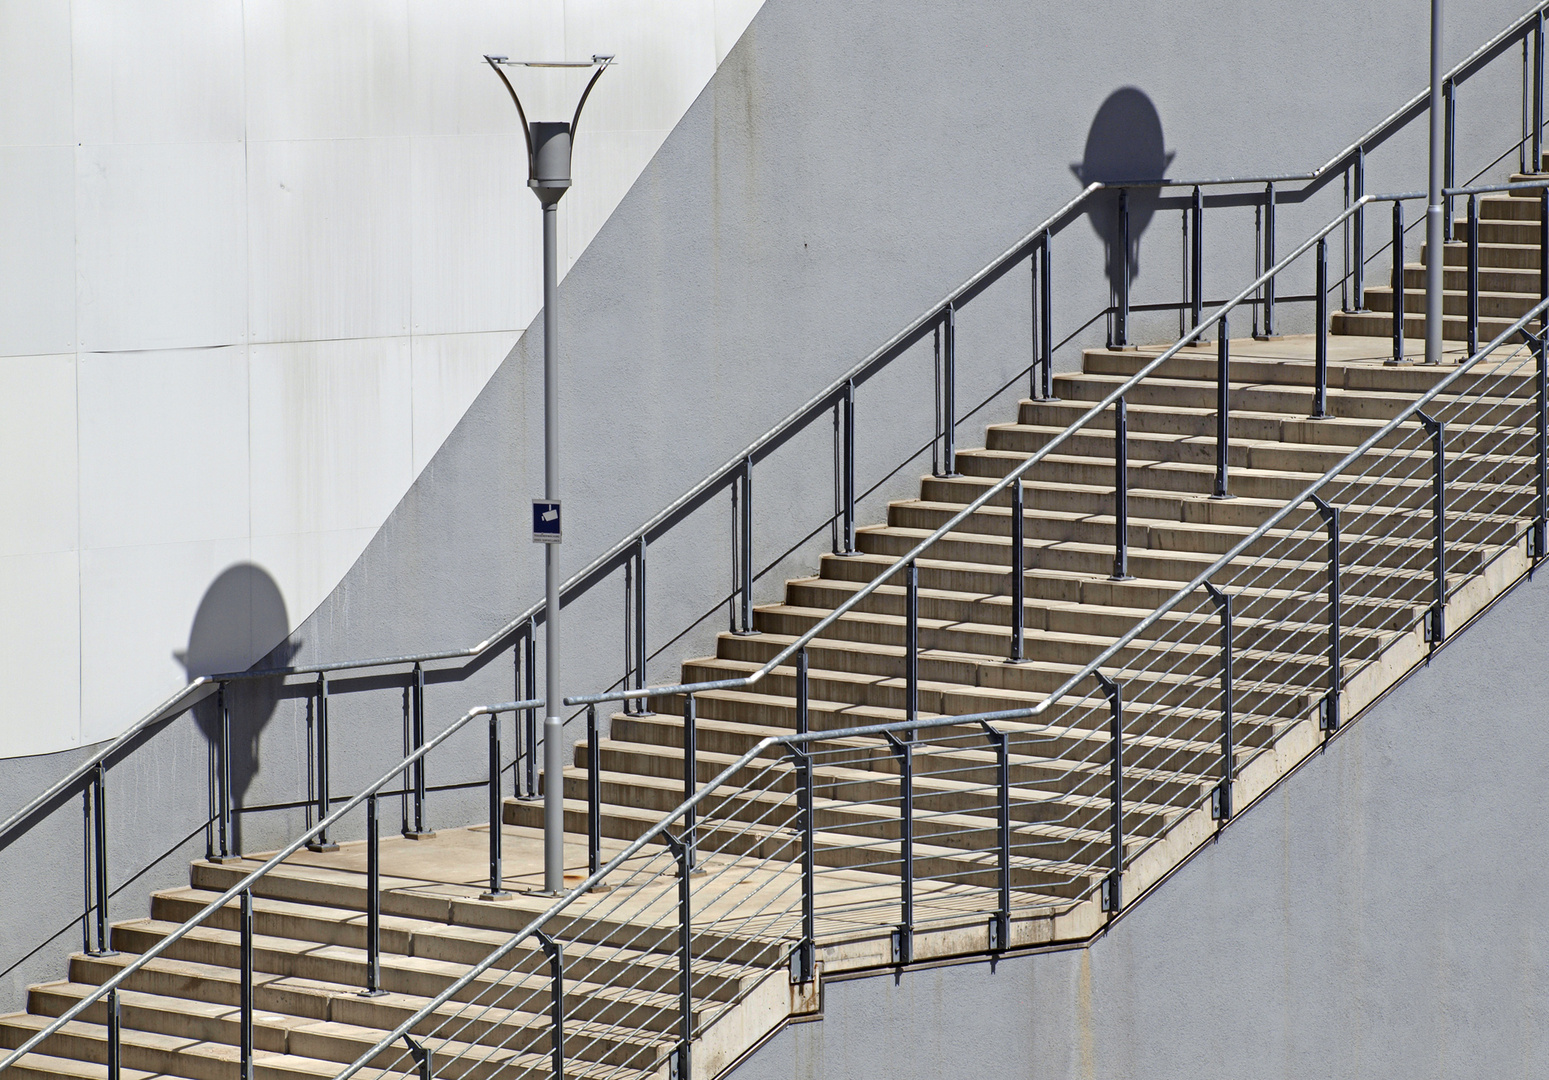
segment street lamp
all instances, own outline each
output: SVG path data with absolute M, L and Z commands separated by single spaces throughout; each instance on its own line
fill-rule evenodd
M 561 538 L 558 455 L 557 204 L 569 188 L 573 139 L 585 102 L 600 76 L 613 60 L 612 55 L 595 55 L 588 61 L 511 61 L 506 56 L 488 55 L 484 58 L 508 90 L 522 124 L 529 166 L 529 184 L 542 206 L 543 263 L 545 480 L 543 500 L 533 500 L 533 540 L 545 544 L 545 649 L 546 657 L 544 744 L 544 894 L 559 895 L 564 889 L 563 749 L 559 661 L 560 581 L 557 548 Z M 572 121 L 529 121 L 517 94 L 502 67 L 595 69 L 580 97 Z

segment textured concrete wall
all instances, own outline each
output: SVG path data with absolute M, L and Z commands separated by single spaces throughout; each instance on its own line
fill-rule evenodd
M 829 984 L 825 989 L 824 1019 L 787 1028 L 730 1075 L 737 1080 L 904 1080 L 942 1076 L 1166 1078 L 1542 1076 L 1549 1067 L 1549 914 L 1541 900 L 1549 886 L 1543 841 L 1549 818 L 1543 763 L 1549 752 L 1549 700 L 1544 673 L 1549 626 L 1549 580 L 1525 583 L 1226 830 L 1088 949 Z
M 1293 172 L 1319 165 L 1423 87 L 1426 12 L 1408 3 L 1231 3 L 926 6 L 883 1 L 769 0 L 568 275 L 560 292 L 566 572 L 583 565 L 854 363 L 1076 193 L 1093 167 L 1137 168 L 1162 159 L 1174 176 Z M 527 500 L 541 492 L 541 334 L 525 333 L 337 587 L 288 639 L 282 655 L 307 662 L 468 645 L 541 596 L 541 556 L 528 539 Z M 705 651 L 725 617 L 731 499 L 723 492 L 651 551 L 653 681 L 671 678 L 680 659 Z M 131 770 L 112 772 L 116 885 L 140 873 L 140 851 L 166 851 L 204 816 L 206 716 L 156 734 Z M 757 591 L 773 597 L 785 577 L 811 569 L 827 539 L 832 453 L 828 420 L 820 419 L 757 469 L 755 512 L 760 564 L 776 559 Z M 931 427 L 931 353 L 926 342 L 858 391 L 858 442 L 863 522 L 881 520 L 884 499 L 914 490 Z M 26 925 L 35 908 L 67 917 L 79 897 L 79 814 L 68 804 L 25 843 L 1 850 L 0 903 L 9 936 L 0 966 L 12 986 L 57 972 L 57 954 L 15 966 L 23 952 L 56 928 Z M 992 395 L 1028 363 L 1027 269 L 1020 267 L 963 311 L 958 326 L 962 443 L 976 443 L 985 423 L 1009 419 L 1017 389 Z M 235 702 L 237 788 L 250 809 L 308 794 L 308 687 Z M 336 683 L 331 713 L 334 794 L 350 794 L 399 759 L 404 673 Z M 1076 364 L 1078 345 L 1103 343 L 1110 292 L 1105 246 L 1089 220 L 1076 220 L 1055 238 L 1055 314 L 1063 367 Z M 615 574 L 567 610 L 565 691 L 599 690 L 622 673 L 622 575 Z M 1460 91 L 1460 176 L 1469 176 L 1517 139 L 1520 69 L 1511 58 Z M 1163 205 L 1136 226 L 1136 305 L 1180 296 L 1179 212 Z M 426 726 L 437 731 L 471 704 L 512 696 L 510 652 L 473 669 L 432 675 Z M 1252 277 L 1253 210 L 1211 210 L 1206 226 L 1207 288 L 1218 296 Z M 1520 0 L 1480 0 L 1451 10 L 1448 56 L 1459 57 L 1519 15 Z M 1423 186 L 1423 122 L 1372 154 L 1371 189 Z M 484 778 L 483 736 L 472 730 L 429 762 L 432 785 Z M 1103 103 L 1128 86 L 1150 103 L 1161 132 L 1138 124 L 1092 139 Z M 0 800 L 16 806 L 69 756 L 0 763 Z M 1282 251 L 1338 209 L 1338 182 L 1280 216 Z M 298 811 L 253 811 L 241 824 L 244 850 L 276 846 L 302 819 Z M 183 876 L 182 850 L 126 888 L 119 910 L 135 911 L 147 887 Z M 432 825 L 479 819 L 479 792 L 437 796 Z M 1134 338 L 1165 341 L 1177 333 L 1176 315 L 1137 313 Z M 1308 327 L 1307 306 L 1286 305 L 1281 328 Z M 1282 283 L 1282 294 L 1304 290 L 1311 271 Z M 1379 247 L 1386 222 L 1372 222 L 1369 251 Z M 1147 160 L 1111 150 L 1130 140 Z

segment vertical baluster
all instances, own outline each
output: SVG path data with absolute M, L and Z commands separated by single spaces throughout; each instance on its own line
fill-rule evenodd
M 1336 731 L 1340 724 L 1340 692 L 1342 687 L 1341 616 L 1340 515 L 1339 508 L 1332 506 L 1316 495 L 1310 497 L 1327 526 L 1328 536 L 1328 582 L 1329 626 L 1328 691 L 1320 707 L 1320 729 L 1331 732 Z
M 740 523 L 742 561 L 740 583 L 740 632 L 745 635 L 755 633 L 753 622 L 753 603 L 752 594 L 754 574 L 753 515 L 753 459 L 750 455 L 744 462 L 741 485 L 742 493 Z
M 890 731 L 885 734 L 900 763 L 899 849 L 900 859 L 900 922 L 893 935 L 892 944 L 892 963 L 902 965 L 911 963 L 914 925 L 913 804 L 913 730 L 906 730 L 902 739 Z
M 1025 603 L 1024 535 L 1025 521 L 1023 480 L 1019 477 L 1010 486 L 1011 503 L 1010 514 L 1010 608 L 1010 640 L 1009 661 L 1016 664 L 1024 659 Z
M 217 692 L 217 707 L 219 727 L 219 771 L 220 777 L 219 792 L 219 853 L 221 860 L 230 857 L 235 850 L 232 816 L 233 795 L 232 790 L 230 712 L 225 682 L 219 685 Z M 325 722 L 319 718 L 319 724 Z
M 664 831 L 663 836 L 678 861 L 679 893 L 678 921 L 679 925 L 679 1047 L 669 1066 L 669 1077 L 673 1080 L 691 1080 L 691 1049 L 693 1034 L 693 1001 L 691 884 L 693 875 L 693 866 L 690 854 L 690 843 L 685 839 L 680 841 Z
M 107 1080 L 121 1080 L 122 1043 L 121 1038 L 121 1011 L 117 987 L 109 991 L 106 997 L 107 1027 L 107 1053 L 106 1072 Z M 243 1071 L 239 1080 L 251 1080 L 251 1071 Z
M 316 810 L 318 823 L 323 822 L 328 816 L 330 808 L 329 790 L 330 786 L 329 761 L 328 704 L 329 691 L 326 672 L 318 674 L 315 733 L 316 743 Z M 323 827 L 306 846 L 313 852 L 329 852 L 338 850 L 338 845 L 327 838 L 327 830 Z
M 1128 188 L 1121 188 L 1118 195 L 1119 237 L 1119 249 L 1111 256 L 1119 260 L 1119 291 L 1112 346 L 1122 348 L 1128 344 L 1128 326 L 1130 307 L 1131 270 L 1130 263 L 1130 229 Z
M 997 859 L 998 881 L 997 909 L 989 924 L 989 951 L 1000 951 L 1009 947 L 1011 856 L 1010 789 L 1008 733 L 997 729 L 987 721 L 980 722 L 987 737 L 996 748 L 997 766 Z
M 1450 79 L 1443 81 L 1444 117 L 1443 184 L 1444 191 L 1454 186 L 1455 164 L 1455 83 Z M 1444 240 L 1450 241 L 1454 240 L 1453 223 L 1454 196 L 1443 194 Z M 1432 258 L 1439 257 L 1437 253 L 1432 253 Z
M 1029 308 L 1030 314 L 1030 340 L 1032 361 L 1028 370 L 1029 384 L 1029 398 L 1036 401 L 1039 396 L 1039 383 L 1038 372 L 1040 359 L 1039 342 L 1040 332 L 1039 309 L 1039 279 L 1038 252 L 1035 244 L 1029 255 L 1030 279 Z
M 1530 536 L 1531 555 L 1535 561 L 1545 558 L 1549 515 L 1549 425 L 1549 382 L 1549 335 L 1540 335 L 1534 344 L 1536 362 L 1535 425 L 1536 456 L 1535 467 L 1535 513 Z
M 798 829 L 801 835 L 802 911 L 802 938 L 792 956 L 792 983 L 799 984 L 809 983 L 815 975 L 815 825 L 813 818 L 813 778 L 810 743 L 800 742 L 790 746 L 796 770 Z M 810 716 L 809 659 L 804 647 L 797 654 L 797 693 L 796 734 L 805 735 L 809 732 Z
M 503 888 L 503 810 L 499 781 L 501 770 L 501 751 L 498 714 L 492 713 L 488 716 L 488 810 L 489 890 L 479 895 L 482 900 L 501 900 L 509 897 L 510 893 Z
M 1110 829 L 1110 870 L 1103 883 L 1101 893 L 1101 909 L 1115 914 L 1122 909 L 1122 876 L 1124 869 L 1124 845 L 1123 808 L 1124 785 L 1123 764 L 1123 718 L 1122 685 L 1098 672 L 1093 673 L 1110 705 L 1110 794 L 1111 806 Z
M 683 788 L 685 801 L 691 800 L 697 792 L 697 732 L 696 701 L 691 693 L 684 696 L 683 716 L 684 764 Z M 697 808 L 690 808 L 685 813 L 683 821 L 683 841 L 687 866 L 692 870 L 697 866 Z
M 1128 522 L 1127 489 L 1127 408 L 1125 399 L 1121 396 L 1115 403 L 1115 555 L 1111 580 L 1128 580 L 1127 557 Z
M 1446 575 L 1445 518 L 1445 460 L 1444 455 L 1445 423 L 1421 412 L 1414 414 L 1421 421 L 1432 440 L 1434 456 L 1433 489 L 1433 504 L 1434 596 L 1433 605 L 1427 617 L 1426 638 L 1435 647 L 1441 644 L 1445 637 L 1445 606 L 1447 598 Z
M 81 920 L 82 942 L 82 951 L 88 954 L 93 953 L 91 932 L 94 901 L 93 835 L 91 786 L 89 782 L 82 790 L 83 829 L 82 838 L 83 903 Z
M 912 559 L 905 567 L 906 611 L 905 658 L 905 672 L 906 692 L 905 705 L 906 719 L 911 726 L 918 720 L 918 655 L 919 643 L 918 620 L 918 572 L 916 563 Z M 908 731 L 909 737 L 913 736 L 912 726 Z
M 1228 821 L 1233 815 L 1232 789 L 1235 777 L 1233 643 L 1232 597 L 1206 581 L 1203 586 L 1219 610 L 1221 619 L 1221 778 L 1211 797 L 1212 818 Z
M 551 971 L 550 1005 L 551 1023 L 550 1049 L 553 1080 L 563 1080 L 565 1055 L 564 1048 L 564 1008 L 565 996 L 563 976 L 563 949 L 561 943 L 541 931 L 535 931 L 535 935 L 549 960 Z
M 943 350 L 943 431 L 944 445 L 943 460 L 944 474 L 948 476 L 958 475 L 955 464 L 955 431 L 957 418 L 956 405 L 955 322 L 955 304 L 948 304 L 945 315 Z
M 1352 311 L 1365 311 L 1364 293 L 1364 205 L 1359 205 L 1353 214 L 1351 239 Z M 1364 148 L 1357 146 L 1353 166 L 1354 199 L 1358 205 L 1364 197 Z
M 1254 276 L 1256 280 L 1262 276 L 1264 268 L 1263 263 L 1263 204 L 1255 204 Z M 1251 321 L 1250 336 L 1256 339 L 1260 337 L 1260 311 L 1264 298 L 1264 286 L 1261 282 L 1256 288 L 1254 302 L 1250 303 Z
M 1230 354 L 1228 316 L 1223 313 L 1219 324 L 1216 408 L 1216 465 L 1212 498 L 1219 500 L 1232 498 L 1228 491 L 1228 471 L 1230 403 L 1229 398 Z
M 600 849 L 601 815 L 600 762 L 600 748 L 596 705 L 588 705 L 586 718 L 588 755 L 587 760 L 588 818 L 588 875 L 595 874 L 601 866 Z
M 1519 156 L 1519 173 L 1528 173 L 1527 156 L 1530 137 L 1530 77 L 1529 36 L 1525 35 L 1522 44 L 1522 90 L 1521 94 L 1522 106 L 1521 131 L 1522 139 L 1518 146 Z
M 1540 284 L 1539 297 L 1541 301 L 1549 298 L 1549 186 L 1540 191 L 1539 222 L 1539 276 Z M 1543 316 L 1536 321 L 1541 330 L 1549 323 Z
M 1467 202 L 1467 259 L 1466 278 L 1467 300 L 1467 357 L 1472 357 L 1478 349 L 1479 305 L 1479 232 L 1478 198 L 1476 194 L 1470 193 Z
M 1329 322 L 1327 266 L 1327 237 L 1317 240 L 1315 258 L 1315 387 L 1313 405 L 1309 418 L 1316 419 L 1327 418 L 1327 379 Z
M 1204 304 L 1203 265 L 1203 239 L 1202 232 L 1204 203 L 1201 189 L 1196 186 L 1193 190 L 1191 204 L 1192 226 L 1191 282 L 1192 328 L 1198 328 L 1202 325 Z
M 239 1080 L 253 1080 L 254 1048 L 254 921 L 251 889 L 245 889 L 240 893 L 239 908 L 239 954 L 240 980 Z
M 1264 229 L 1264 272 L 1271 270 L 1276 263 L 1276 217 L 1275 184 L 1270 181 L 1266 186 L 1264 209 L 1265 218 Z M 1264 284 L 1264 337 L 1273 337 L 1275 333 L 1274 325 L 1276 288 L 1276 280 L 1272 275 Z
M 413 803 L 413 814 L 412 831 L 404 833 L 407 838 L 416 840 L 431 838 L 435 834 L 425 826 L 426 777 L 424 756 L 412 765 Z M 423 746 L 425 741 L 424 720 L 425 673 L 421 664 L 415 663 L 413 671 L 412 698 L 412 752 Z
M 1351 232 L 1351 219 L 1346 215 L 1341 224 L 1342 260 L 1342 275 L 1340 280 L 1341 300 L 1341 311 L 1347 312 L 1351 310 L 1349 300 L 1349 282 L 1351 271 L 1351 254 L 1350 250 Z M 1347 165 L 1344 174 L 1344 210 L 1349 211 L 1351 203 L 1351 177 L 1350 166 Z
M 856 552 L 855 538 L 856 534 L 855 509 L 856 499 L 855 462 L 855 384 L 852 379 L 846 382 L 843 400 L 843 554 L 850 555 Z
M 1394 199 L 1393 204 L 1392 227 L 1392 267 L 1391 278 L 1393 317 L 1393 328 L 1392 332 L 1393 354 L 1389 364 L 1404 364 L 1405 315 L 1406 309 L 1404 263 L 1404 217 L 1402 200 Z
M 1533 33 L 1533 84 L 1531 150 L 1531 171 L 1542 171 L 1542 135 L 1544 119 L 1544 44 L 1545 12 L 1540 10 L 1535 21 Z
M 943 476 L 941 464 L 942 416 L 941 400 L 942 392 L 941 346 L 942 328 L 938 321 L 933 331 L 933 437 L 931 446 L 932 458 L 932 476 Z
M 1045 400 L 1054 400 L 1052 381 L 1052 363 L 1053 347 L 1051 257 L 1052 231 L 1046 230 L 1039 248 L 1041 293 L 1040 309 L 1041 313 L 1040 340 L 1042 357 L 1042 395 Z
M 366 940 L 367 950 L 365 987 L 359 996 L 376 997 L 386 993 L 381 989 L 380 962 L 380 849 L 378 806 L 378 797 L 374 792 L 366 799 L 366 814 L 367 880 L 366 885 L 367 917 Z
M 110 894 L 108 876 L 105 787 L 105 765 L 99 761 L 92 773 L 94 850 L 93 859 L 95 874 L 96 907 L 95 914 L 97 945 L 96 955 L 113 955 L 109 934 L 109 906 Z
M 537 708 L 525 709 L 524 724 L 526 797 L 532 800 L 538 796 L 537 768 Z M 529 618 L 523 645 L 525 668 L 525 686 L 521 699 L 530 701 L 537 699 L 536 646 L 536 616 Z

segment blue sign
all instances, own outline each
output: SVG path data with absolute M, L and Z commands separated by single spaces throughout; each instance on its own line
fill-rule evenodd
M 533 541 L 539 543 L 559 543 L 561 539 L 561 505 L 559 501 L 549 501 L 533 500 Z

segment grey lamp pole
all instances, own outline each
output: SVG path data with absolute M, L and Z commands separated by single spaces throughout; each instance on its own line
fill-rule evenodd
M 1442 88 L 1443 73 L 1441 40 L 1443 0 L 1431 0 L 1430 57 L 1430 104 L 1428 201 L 1426 215 L 1426 323 L 1425 364 L 1438 364 L 1441 358 L 1443 335 L 1443 279 L 1444 261 L 1443 152 L 1444 146 Z M 1402 271 L 1402 252 L 1395 251 L 1393 256 Z M 1403 312 L 1395 312 L 1395 318 L 1403 319 Z
M 505 56 L 485 55 L 485 59 L 504 84 L 518 112 L 527 146 L 529 182 L 542 207 L 543 262 L 545 479 L 543 503 L 534 505 L 534 540 L 545 542 L 545 720 L 543 729 L 544 821 L 544 894 L 559 895 L 564 891 L 563 724 L 559 714 L 563 698 L 560 687 L 560 577 L 558 551 L 560 538 L 558 404 L 557 221 L 557 204 L 569 188 L 573 139 L 586 99 L 613 57 L 595 54 L 590 61 L 569 62 L 511 61 Z M 528 121 L 516 91 L 502 69 L 502 65 L 551 68 L 596 68 L 577 104 L 572 121 Z

